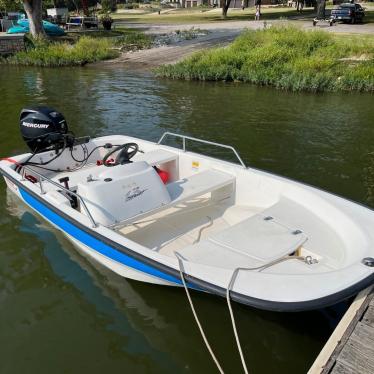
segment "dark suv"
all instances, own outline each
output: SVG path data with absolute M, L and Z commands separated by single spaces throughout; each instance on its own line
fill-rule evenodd
M 353 24 L 358 22 L 362 22 L 365 14 L 364 12 L 364 8 L 362 8 L 360 4 L 359 4 L 344 3 L 331 10 L 331 20 L 334 22 L 340 21 L 344 22 L 348 22 Z

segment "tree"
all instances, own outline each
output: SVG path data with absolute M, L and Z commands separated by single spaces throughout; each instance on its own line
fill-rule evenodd
M 107 12 L 111 11 L 115 11 L 117 6 L 116 1 L 114 0 L 102 0 L 101 2 L 102 10 Z
M 78 0 L 67 0 L 67 5 L 69 10 L 75 9 L 74 10 L 78 13 L 79 13 L 79 5 L 77 1 Z
M 21 2 L 13 0 L 0 0 L 0 11 L 6 11 L 4 12 L 11 11 L 18 11 L 22 9 Z
M 296 0 L 296 10 L 301 13 L 303 9 L 305 4 L 305 0 Z
M 42 39 L 46 38 L 46 34 L 43 27 L 42 18 L 42 0 L 23 0 L 23 5 L 29 21 L 29 26 L 31 35 L 36 39 Z
M 222 12 L 222 17 L 225 18 L 227 17 L 227 13 L 231 2 L 231 0 L 221 0 Z
M 29 22 L 30 32 L 34 38 L 39 39 L 47 37 L 42 24 L 42 0 L 0 0 L 0 10 L 10 11 L 14 11 L 21 10 L 22 4 L 27 16 Z
M 326 4 L 326 0 L 317 0 L 317 19 L 324 19 L 326 18 L 325 13 Z

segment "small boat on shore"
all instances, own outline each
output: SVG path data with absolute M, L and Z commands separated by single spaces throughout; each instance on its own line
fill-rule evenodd
M 21 134 L 32 152 L 0 160 L 0 168 L 9 189 L 36 212 L 65 234 L 81 252 L 118 274 L 127 278 L 160 285 L 181 286 L 184 280 L 189 288 L 224 296 L 228 293 L 232 300 L 258 308 L 276 311 L 300 311 L 325 307 L 350 297 L 374 282 L 374 212 L 366 207 L 312 187 L 262 171 L 246 167 L 236 150 L 229 146 L 167 132 L 156 143 L 123 135 L 113 135 L 95 138 L 78 138 L 69 132 L 65 117 L 53 109 L 38 107 L 24 109 L 21 113 L 20 124 Z M 238 160 L 237 164 L 189 151 L 187 146 L 192 143 L 220 147 L 233 152 Z M 181 140 L 181 149 L 162 144 L 169 136 Z
M 27 19 L 19 19 L 16 25 L 12 26 L 7 32 L 8 34 L 23 33 L 29 33 L 30 31 L 29 20 Z M 42 24 L 45 31 L 47 35 L 52 36 L 60 36 L 65 35 L 65 31 L 60 27 L 57 25 L 50 22 L 46 21 L 43 20 Z

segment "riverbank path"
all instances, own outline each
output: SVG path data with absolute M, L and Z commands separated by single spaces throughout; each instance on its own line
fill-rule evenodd
M 169 34 L 178 30 L 190 30 L 192 27 L 196 29 L 207 30 L 209 33 L 205 36 L 190 40 L 186 40 L 167 45 L 134 52 L 128 52 L 124 53 L 117 59 L 101 63 L 107 65 L 125 64 L 133 69 L 147 70 L 165 64 L 171 64 L 179 61 L 197 51 L 209 48 L 228 45 L 231 42 L 245 29 L 260 29 L 274 25 L 296 25 L 306 30 L 314 30 L 318 29 L 336 33 L 363 34 L 369 34 L 374 35 L 374 24 L 371 23 L 359 25 L 337 24 L 331 27 L 326 23 L 322 23 L 314 28 L 312 24 L 312 19 L 308 20 L 287 21 L 228 21 L 209 23 L 187 24 L 158 24 L 132 23 L 116 22 L 116 26 L 124 26 L 137 29 L 148 34 L 157 35 Z

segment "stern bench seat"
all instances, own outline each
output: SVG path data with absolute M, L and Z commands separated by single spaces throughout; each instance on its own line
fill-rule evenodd
M 134 157 L 133 161 L 146 161 L 149 165 L 154 166 L 165 163 L 178 160 L 178 155 L 175 153 L 162 149 L 158 149 L 154 150 L 148 151 L 144 153 L 139 153 Z
M 235 180 L 234 176 L 227 173 L 212 169 L 197 173 L 189 177 L 170 183 L 166 186 L 171 198 L 171 204 L 174 205 L 180 203 L 180 202 L 189 200 L 207 193 L 212 192 L 227 186 L 232 186 Z

